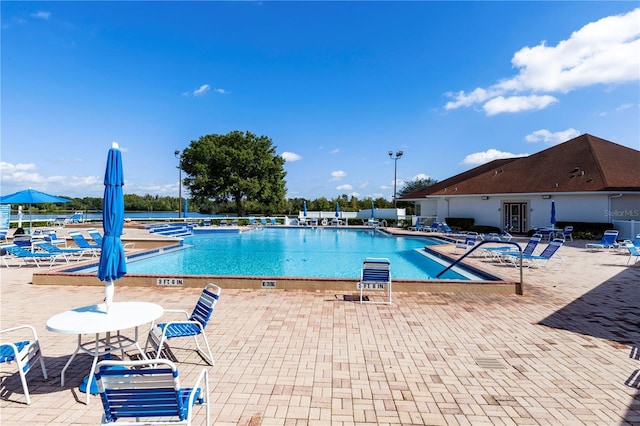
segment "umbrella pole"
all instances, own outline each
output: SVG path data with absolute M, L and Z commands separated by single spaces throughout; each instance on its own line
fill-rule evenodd
M 110 308 L 113 303 L 114 292 L 115 288 L 113 281 L 114 280 L 108 280 L 105 284 L 105 298 L 106 312 L 108 313 Z

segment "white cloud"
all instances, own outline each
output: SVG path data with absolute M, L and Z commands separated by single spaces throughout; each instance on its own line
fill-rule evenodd
M 538 130 L 531 133 L 525 136 L 525 141 L 532 143 L 543 142 L 549 145 L 555 145 L 576 137 L 581 133 L 578 130 L 571 128 L 563 131 L 553 133 L 548 130 L 544 129 Z
M 226 90 L 222 88 L 218 88 L 214 89 L 214 91 L 220 94 L 226 95 L 227 94 L 231 93 L 231 92 Z
M 425 180 L 430 179 L 430 176 L 423 173 L 416 174 L 418 175 L 413 176 L 412 180 Z
M 292 162 L 301 160 L 303 158 L 299 155 L 291 152 L 283 152 L 281 155 L 281 156 L 285 161 L 286 162 Z
M 566 93 L 570 91 L 599 84 L 612 85 L 625 83 L 639 80 L 640 57 L 637 53 L 640 49 L 640 7 L 626 14 L 606 17 L 595 22 L 589 23 L 554 46 L 547 46 L 545 42 L 533 47 L 524 47 L 515 53 L 511 63 L 520 72 L 513 77 L 504 79 L 487 88 L 477 88 L 469 93 L 462 91 L 446 94 L 453 100 L 446 103 L 444 108 L 448 110 L 482 104 L 487 116 L 505 112 L 516 112 L 543 109 L 558 101 L 555 97 L 547 95 L 539 95 L 540 92 L 553 93 Z M 523 92 L 525 96 L 515 96 Z
M 341 191 L 349 191 L 353 190 L 353 186 L 349 184 L 343 184 L 345 185 L 340 185 L 336 187 L 336 190 Z
M 622 111 L 633 108 L 634 106 L 635 105 L 631 103 L 627 103 L 621 105 L 616 108 L 616 111 Z
M 341 170 L 339 170 L 331 172 L 331 180 L 340 180 L 347 176 L 347 173 Z
M 50 12 L 42 11 L 37 11 L 39 12 L 35 12 L 30 15 L 31 17 L 39 19 L 47 20 L 50 18 L 51 14 Z
M 196 89 L 193 93 L 194 96 L 201 96 L 205 94 L 206 92 L 210 90 L 210 85 L 206 84 L 204 84 L 199 87 L 201 88 Z
M 98 196 L 104 189 L 102 176 L 64 176 L 58 175 L 44 176 L 37 169 L 36 165 L 32 163 L 25 163 L 13 164 L 5 162 L 0 162 L 0 178 L 3 184 L 3 192 L 11 193 L 26 189 L 30 187 L 37 190 L 57 194 L 66 194 L 70 195 L 80 192 L 88 196 L 93 190 Z
M 337 148 L 332 150 L 331 149 L 330 154 L 336 154 L 340 152 L 339 148 Z
M 527 156 L 530 154 L 514 154 L 512 153 L 499 151 L 495 149 L 489 149 L 485 151 L 473 153 L 468 155 L 463 159 L 462 164 L 469 165 L 480 165 L 498 159 L 517 157 L 523 156 Z
M 495 97 L 484 104 L 483 108 L 488 116 L 506 112 L 514 113 L 531 110 L 538 110 L 543 109 L 558 101 L 555 97 L 547 95 L 543 96 L 538 96 L 533 95 L 529 96 L 512 96 L 506 98 L 502 96 Z

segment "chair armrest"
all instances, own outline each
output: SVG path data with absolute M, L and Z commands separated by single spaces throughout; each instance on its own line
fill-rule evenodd
M 37 341 L 37 334 L 35 328 L 29 325 L 20 325 L 18 326 L 17 326 L 2 330 L 0 330 L 0 334 L 8 333 L 13 332 L 19 330 L 29 329 L 31 332 L 33 341 Z
M 166 313 L 172 313 L 185 314 L 183 315 L 187 318 L 189 318 L 189 314 L 186 310 L 176 309 L 164 309 L 163 312 Z
M 205 368 L 203 368 L 196 381 L 193 386 L 192 391 L 189 397 L 189 407 L 193 406 L 195 402 L 194 399 L 196 394 L 195 390 L 198 388 L 201 388 L 201 396 L 204 392 L 204 401 L 208 404 L 209 396 L 209 391 L 208 370 Z M 204 382 L 204 389 L 200 382 Z

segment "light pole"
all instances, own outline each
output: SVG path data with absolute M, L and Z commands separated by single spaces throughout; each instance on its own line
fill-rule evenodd
M 396 208 L 396 199 L 397 193 L 396 189 L 397 181 L 397 160 L 401 158 L 403 154 L 403 151 L 397 151 L 395 154 L 395 158 L 393 155 L 393 151 L 388 151 L 388 154 L 390 158 L 394 160 L 394 187 L 393 198 L 394 208 Z
M 182 218 L 182 198 L 181 191 L 182 187 L 181 168 L 180 150 L 175 150 L 174 154 L 175 156 L 179 161 L 178 160 L 178 165 L 177 167 L 179 171 L 179 187 L 178 214 L 178 218 Z

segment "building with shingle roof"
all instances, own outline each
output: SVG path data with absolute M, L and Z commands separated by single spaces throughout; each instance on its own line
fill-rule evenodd
M 592 222 L 611 223 L 615 220 L 636 221 L 640 231 L 640 151 L 587 134 L 575 138 L 529 156 L 495 160 L 454 176 L 402 197 L 402 201 L 415 201 L 417 218 L 443 221 L 447 218 L 474 218 L 476 224 L 510 228 L 515 232 L 526 232 L 530 229 L 549 225 L 552 200 L 555 204 L 557 221 L 568 222 Z

